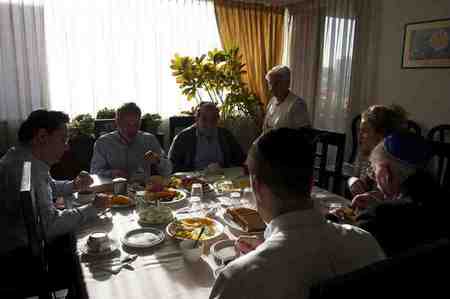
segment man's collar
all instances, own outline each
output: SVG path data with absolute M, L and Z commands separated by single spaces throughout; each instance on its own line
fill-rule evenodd
M 299 230 L 308 229 L 306 228 L 315 227 L 326 222 L 318 210 L 315 207 L 310 209 L 293 211 L 288 213 L 282 214 L 272 219 L 266 228 L 264 235 L 266 240 L 275 233 L 281 230 L 287 230 L 291 228 L 295 228 Z

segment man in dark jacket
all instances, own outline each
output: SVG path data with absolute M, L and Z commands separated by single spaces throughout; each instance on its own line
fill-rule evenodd
M 215 104 L 211 102 L 203 102 L 198 105 L 196 116 L 196 123 L 182 131 L 175 137 L 169 151 L 169 158 L 173 165 L 173 172 L 200 170 L 207 169 L 216 169 L 220 167 L 225 167 L 241 166 L 245 160 L 245 156 L 240 146 L 232 134 L 224 128 L 218 127 L 219 115 L 219 111 Z
M 378 241 L 388 256 L 396 255 L 423 243 L 435 240 L 448 235 L 449 229 L 446 213 L 448 213 L 448 200 L 442 193 L 438 185 L 430 174 L 425 171 L 425 165 L 431 156 L 431 150 L 427 143 L 420 137 L 410 134 L 392 134 L 384 139 L 372 152 L 370 159 L 375 172 L 375 178 L 379 188 L 384 194 L 385 200 L 361 213 L 358 218 L 359 226 L 369 231 Z

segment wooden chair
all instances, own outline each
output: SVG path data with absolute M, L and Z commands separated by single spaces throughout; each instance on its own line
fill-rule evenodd
M 431 141 L 447 142 L 450 143 L 450 128 L 450 124 L 442 124 L 444 125 L 439 125 L 432 128 L 429 132 L 427 136 L 427 139 Z M 449 141 L 447 141 L 447 137 L 448 139 Z
M 96 139 L 101 136 L 107 133 L 114 131 L 116 128 L 116 126 L 115 119 L 95 119 L 94 124 L 94 131 L 95 137 Z
M 432 163 L 433 169 L 437 179 L 439 182 L 442 188 L 448 192 L 450 192 L 450 167 L 449 163 L 450 155 L 450 124 L 444 124 L 433 127 L 428 133 L 427 138 L 431 143 L 433 150 L 434 158 L 433 156 Z
M 430 141 L 431 143 L 433 154 L 432 163 L 432 167 L 434 171 L 437 180 L 438 180 L 439 184 L 443 189 L 446 193 L 450 195 L 450 143 L 448 143 L 437 141 Z
M 347 162 L 351 164 L 355 162 L 358 149 L 358 141 L 359 129 L 359 125 L 361 121 L 361 113 L 353 118 L 351 125 L 352 143 L 352 148 L 350 156 Z
M 182 130 L 192 125 L 195 121 L 195 117 L 193 116 L 175 116 L 169 118 L 169 144 L 171 144 L 174 137 Z
M 342 172 L 342 168 L 344 160 L 345 146 L 345 134 L 323 130 L 308 128 L 302 128 L 300 129 L 314 145 L 315 151 L 315 184 L 322 188 L 328 189 L 328 190 L 338 194 L 342 194 L 342 181 L 343 177 Z M 331 148 L 335 148 L 334 154 Z M 334 156 L 334 161 L 330 161 L 331 159 Z
M 42 299 L 53 298 L 50 285 L 51 281 L 49 277 L 48 268 L 48 258 L 46 244 L 46 239 L 37 206 L 35 197 L 33 193 L 31 179 L 31 162 L 26 161 L 23 166 L 20 187 L 20 208 L 21 208 L 27 235 L 29 247 L 17 250 L 13 253 L 1 256 L 2 264 L 2 272 L 7 272 L 7 276 L 3 277 L 3 273 L 1 278 L 0 297 L 5 298 L 23 298 L 37 295 Z M 22 267 L 26 264 L 26 268 Z
M 313 286 L 310 291 L 309 299 L 325 299 L 344 298 L 348 299 L 359 298 L 407 298 L 411 297 L 426 298 L 441 298 L 443 294 L 447 292 L 448 278 L 440 273 L 448 271 L 450 264 L 450 259 L 448 253 L 450 249 L 450 243 L 448 239 L 443 239 L 418 246 L 400 255 L 377 262 L 351 272 L 339 275 L 323 281 Z

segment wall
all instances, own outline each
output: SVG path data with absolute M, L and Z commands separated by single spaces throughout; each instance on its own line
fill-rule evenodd
M 404 27 L 406 23 L 416 22 L 435 19 L 450 18 L 450 0 L 380 0 L 381 4 L 378 49 L 379 53 L 378 60 L 378 72 L 374 97 L 379 104 L 389 104 L 394 103 L 402 105 L 410 114 L 410 118 L 417 121 L 422 127 L 426 131 L 433 126 L 444 123 L 450 124 L 450 68 L 442 69 L 402 69 L 401 67 Z

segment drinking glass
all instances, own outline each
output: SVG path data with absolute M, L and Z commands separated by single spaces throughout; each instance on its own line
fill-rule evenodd
M 193 183 L 191 189 L 191 197 L 199 197 L 201 199 L 203 197 L 203 193 L 202 184 L 198 183 Z

